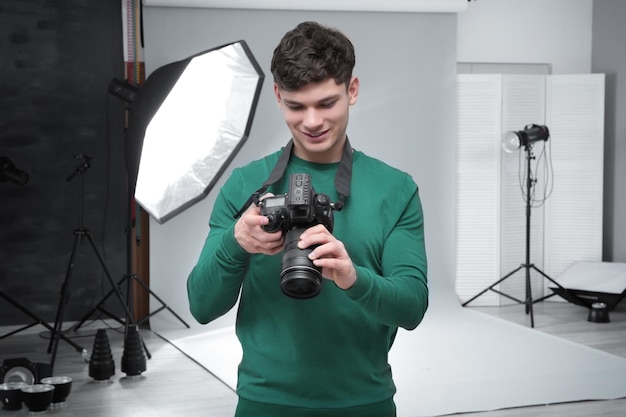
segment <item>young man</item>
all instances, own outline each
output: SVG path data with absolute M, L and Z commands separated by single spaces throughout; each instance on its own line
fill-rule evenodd
M 353 45 L 342 33 L 312 22 L 304 22 L 286 34 L 274 52 L 271 66 L 276 100 L 292 136 L 286 148 L 235 170 L 221 190 L 210 218 L 210 232 L 199 259 L 188 280 L 188 292 L 192 314 L 201 323 L 207 323 L 224 314 L 234 306 L 241 291 L 235 330 L 243 348 L 243 359 L 239 366 L 237 416 L 385 417 L 396 415 L 393 397 L 395 389 L 387 357 L 398 328 L 414 329 L 422 320 L 428 305 L 427 271 L 422 210 L 416 185 L 409 175 L 351 148 L 346 133 L 350 105 L 356 104 L 360 82 L 352 73 L 355 61 Z M 289 193 L 291 174 L 308 174 L 315 193 L 327 195 L 333 203 L 332 217 L 335 223 L 328 223 L 328 214 L 317 214 L 325 221 L 311 222 L 296 239 L 298 248 L 285 248 L 285 228 L 274 229 L 257 204 L 250 204 L 250 195 L 268 192 L 264 197 Z M 281 273 L 289 267 L 282 258 L 283 252 L 296 253 L 307 248 L 305 255 L 321 273 L 321 291 L 310 298 L 290 297 L 281 291 Z M 259 188 L 282 162 L 285 171 L 270 186 Z M 239 219 L 232 217 L 242 208 Z

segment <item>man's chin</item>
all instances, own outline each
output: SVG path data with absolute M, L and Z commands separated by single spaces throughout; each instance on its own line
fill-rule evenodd
M 296 150 L 296 155 L 311 162 L 328 163 L 337 162 L 341 159 L 342 150 L 337 150 L 334 142 L 324 141 L 326 142 L 314 143 L 308 142 L 300 143 L 300 150 Z

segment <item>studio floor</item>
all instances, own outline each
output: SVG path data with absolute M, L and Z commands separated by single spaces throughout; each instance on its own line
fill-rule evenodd
M 179 350 L 176 346 L 149 329 L 141 329 L 141 334 L 151 357 L 147 362 L 147 370 L 139 376 L 129 377 L 121 372 L 120 363 L 123 351 L 123 335 L 120 330 L 108 326 L 102 321 L 95 321 L 77 331 L 67 333 L 77 344 L 91 351 L 97 329 L 106 328 L 116 367 L 116 374 L 104 382 L 93 380 L 88 374 L 88 365 L 80 353 L 67 343 L 60 341 L 55 364 L 55 375 L 65 375 L 74 378 L 72 392 L 65 403 L 50 409 L 41 415 L 108 417 L 134 417 L 205 416 L 228 417 L 233 415 L 237 399 L 232 389 L 204 367 Z M 591 323 L 587 321 L 587 310 L 569 303 L 555 302 L 543 302 L 534 305 L 535 326 L 533 330 L 626 359 L 626 308 L 623 302 L 610 314 L 611 323 Z M 457 415 L 481 417 L 580 416 L 625 416 L 626 397 L 606 400 L 566 402 L 466 413 L 453 413 Z M 0 359 L 25 357 L 34 362 L 48 362 L 51 356 L 47 353 L 48 341 L 45 327 L 36 326 L 30 329 L 0 340 Z M 529 318 L 524 311 L 524 306 L 513 305 L 505 307 L 468 307 L 466 310 L 517 325 L 524 333 L 529 326 Z M 18 411 L 0 410 L 0 416 L 26 416 L 31 414 L 24 408 Z M 626 375 L 615 383 L 626 385 Z M 0 331 L 2 335 L 10 329 L 6 328 Z

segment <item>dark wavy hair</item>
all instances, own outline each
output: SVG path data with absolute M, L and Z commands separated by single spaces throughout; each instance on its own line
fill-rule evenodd
M 303 22 L 292 30 L 286 33 L 274 51 L 271 63 L 271 70 L 276 84 L 282 89 L 289 91 L 294 91 L 311 82 L 320 82 L 330 78 L 334 79 L 337 84 L 345 84 L 347 88 L 351 79 L 355 61 L 354 47 L 350 40 L 342 33 L 335 29 L 323 26 L 315 22 Z

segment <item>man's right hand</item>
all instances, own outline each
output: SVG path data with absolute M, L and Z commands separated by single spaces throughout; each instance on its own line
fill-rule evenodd
M 260 253 L 268 255 L 273 255 L 282 251 L 283 247 L 284 237 L 281 230 L 275 232 L 269 233 L 262 229 L 262 226 L 268 224 L 270 219 L 260 214 L 260 208 L 254 204 L 252 204 L 238 220 L 234 228 L 234 237 L 242 248 L 250 254 Z M 262 197 L 262 199 L 266 197 L 273 196 L 273 194 L 269 193 Z

